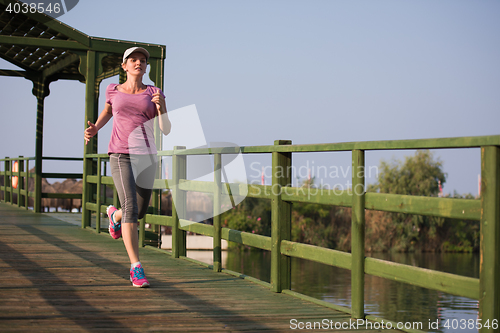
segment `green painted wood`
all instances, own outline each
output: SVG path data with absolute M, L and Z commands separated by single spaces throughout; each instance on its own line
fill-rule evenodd
M 158 215 L 146 214 L 145 218 L 147 223 L 150 223 L 158 225 L 166 226 L 170 226 L 170 227 L 174 226 L 174 221 L 173 217 L 169 216 Z
M 13 45 L 31 46 L 45 48 L 53 48 L 71 50 L 87 50 L 87 46 L 81 44 L 81 43 L 74 41 L 55 39 L 38 38 L 32 37 L 28 37 L 20 36 L 22 37 L 14 36 L 0 36 L 0 43 L 4 44 Z
M 479 279 L 473 278 L 447 273 L 416 267 L 369 257 L 365 259 L 365 273 L 381 277 L 395 281 L 406 283 L 417 286 L 436 290 L 456 295 L 475 299 L 479 299 Z
M 179 182 L 179 186 L 177 187 L 181 190 L 186 191 L 192 191 L 208 193 L 213 193 L 214 187 L 213 182 L 209 181 L 198 181 L 182 179 Z
M 184 231 L 188 231 L 199 234 L 212 237 L 214 236 L 214 228 L 212 225 L 202 224 L 204 223 L 195 222 L 183 219 L 179 219 L 179 229 Z
M 351 207 L 352 203 L 352 195 L 348 191 L 344 191 L 337 189 L 321 189 L 317 188 L 295 187 L 291 187 L 283 190 L 282 196 L 283 200 L 294 202 L 304 202 L 328 205 L 331 205 L 347 207 Z
M 490 323 L 493 319 L 500 320 L 500 214 L 500 147 L 496 146 L 487 146 L 481 148 L 481 204 L 480 247 L 480 284 L 479 307 L 479 317 L 484 324 L 488 319 Z M 487 328 L 483 326 L 480 332 L 497 332 L 498 330 L 491 327 Z
M 81 60 L 80 65 L 85 62 L 85 73 L 86 85 L 84 129 L 88 127 L 88 121 L 95 123 L 97 116 L 98 96 L 95 90 L 97 71 L 97 60 L 98 56 L 95 51 L 88 50 L 86 56 L 81 56 Z M 96 175 L 96 166 L 93 158 L 84 157 L 89 154 L 93 154 L 97 153 L 97 134 L 86 145 L 84 142 L 84 150 L 83 173 L 82 177 L 86 180 L 88 175 Z M 82 197 L 82 228 L 85 228 L 91 225 L 91 217 L 90 212 L 87 208 L 87 203 L 92 201 L 92 197 L 95 192 L 96 186 L 85 181 L 83 182 Z
M 9 173 L 11 169 L 10 167 L 11 165 L 9 157 L 6 157 L 4 160 L 4 186 L 3 188 L 4 192 L 4 202 L 9 202 L 10 200 L 10 188 L 11 180 L 9 176 Z
M 226 228 L 221 228 L 221 238 L 225 240 L 248 246 L 249 246 L 261 249 L 271 251 L 271 237 L 250 233 L 232 229 Z
M 287 289 L 291 289 L 291 270 L 290 257 L 281 254 L 281 241 L 291 239 L 291 203 L 283 200 L 281 196 L 282 188 L 291 185 L 291 153 L 284 153 L 272 152 L 272 172 L 271 211 L 271 279 L 272 291 L 277 292 Z M 284 140 L 277 140 L 273 143 L 277 146 L 280 145 L 290 145 L 292 141 Z
M 102 169 L 101 171 L 102 166 L 102 162 L 100 158 L 98 158 L 97 161 L 97 180 L 96 201 L 97 208 L 96 221 L 96 232 L 100 234 L 101 216 L 100 212 L 101 210 L 101 179 Z
M 175 154 L 172 158 L 172 181 L 174 188 L 172 198 L 173 196 L 172 211 L 172 216 L 174 220 L 174 225 L 172 228 L 172 255 L 176 258 L 186 255 L 186 231 L 179 229 L 179 224 L 180 218 L 185 216 L 186 204 L 186 193 L 179 189 L 180 179 L 186 179 L 187 173 L 186 156 Z M 182 146 L 175 146 L 174 151 L 186 149 Z
M 222 158 L 221 154 L 214 154 L 214 173 L 213 196 L 213 232 L 214 230 L 213 239 L 213 270 L 219 273 L 222 269 L 222 257 L 221 248 L 222 250 L 221 241 L 222 243 L 221 236 L 222 227 L 221 224 L 221 206 L 222 202 L 221 198 L 222 186 L 222 180 L 221 172 L 222 162 Z
M 46 96 L 46 91 L 45 82 L 40 78 L 36 78 L 32 80 L 33 82 L 33 93 L 37 99 L 36 133 L 35 140 L 35 169 L 34 192 L 35 193 L 34 200 L 34 211 L 38 213 L 41 212 L 41 204 L 42 182 L 42 168 L 43 146 L 43 128 L 44 106 L 44 100 Z
M 80 59 L 78 55 L 76 54 L 70 54 L 59 61 L 55 64 L 51 64 L 48 68 L 44 69 L 42 73 L 42 77 L 47 78 L 65 69 L 69 66 L 79 61 Z M 44 40 L 41 38 L 34 38 L 32 39 L 39 40 Z M 49 41 L 58 41 L 55 39 L 51 40 Z M 25 38 L 27 37 L 23 37 L 21 39 Z
M 249 184 L 247 188 L 247 196 L 250 197 L 264 199 L 271 199 L 271 192 L 272 186 L 261 185 L 253 184 Z M 240 191 L 236 193 L 234 195 L 238 195 Z M 281 195 L 286 195 L 286 192 Z
M 19 159 L 17 160 L 18 164 L 18 170 L 16 174 L 18 180 L 17 195 L 17 206 L 19 207 L 24 206 L 25 202 L 26 202 L 24 197 L 23 199 L 21 195 L 21 190 L 22 190 L 24 186 L 24 182 L 22 178 L 21 177 L 21 173 L 24 169 L 24 160 L 21 160 L 23 156 L 19 156 Z
M 480 220 L 481 204 L 480 200 L 468 199 L 441 198 L 435 197 L 423 197 L 406 195 L 402 195 L 379 193 L 366 193 L 366 197 L 365 201 L 366 209 L 393 212 L 443 217 L 457 219 Z
M 396 150 L 419 149 L 439 149 L 462 148 L 478 148 L 482 146 L 491 145 L 500 146 L 500 135 L 493 135 L 491 136 L 461 137 L 407 140 L 395 140 L 375 141 L 336 143 L 281 146 L 272 148 L 269 146 L 245 147 L 241 147 L 241 153 L 250 153 L 269 152 L 268 150 L 272 149 L 277 152 L 310 152 L 333 151 L 371 150 Z
M 352 256 L 351 279 L 351 306 L 353 318 L 358 319 L 364 318 L 364 278 L 365 270 L 364 266 L 365 262 L 365 169 L 365 155 L 363 150 L 352 150 L 352 196 L 351 231 L 351 252 Z
M 25 182 L 24 187 L 23 194 L 25 197 L 25 209 L 28 210 L 29 208 L 29 196 L 30 198 L 29 191 L 29 180 L 31 176 L 29 171 L 30 169 L 29 164 L 29 160 L 30 162 L 31 158 L 25 158 L 26 168 L 25 167 L 26 173 L 25 171 L 23 177 L 25 177 Z
M 114 185 L 113 178 L 110 176 L 101 176 L 101 184 L 108 185 Z M 99 177 L 90 175 L 86 177 L 88 183 L 97 184 L 98 180 L 98 178 Z
M 351 270 L 352 256 L 350 253 L 325 248 L 312 245 L 306 244 L 283 240 L 281 246 L 281 253 L 285 255 L 314 261 L 328 265 Z
M 155 179 L 153 186 L 156 189 L 170 189 L 169 185 L 168 184 L 170 180 L 170 182 L 173 180 L 169 179 Z
M 106 154 L 89 153 L 85 153 L 84 156 L 84 158 L 108 158 L 110 157 Z

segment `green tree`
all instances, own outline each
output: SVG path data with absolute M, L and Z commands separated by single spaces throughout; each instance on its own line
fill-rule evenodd
M 427 150 L 418 150 L 414 156 L 406 157 L 404 162 L 395 162 L 389 163 L 382 161 L 380 166 L 378 182 L 368 187 L 368 191 L 373 191 L 383 193 L 408 195 L 419 196 L 438 196 L 439 190 L 439 182 L 443 185 L 446 181 L 447 176 L 442 170 L 442 163 L 439 159 L 435 160 L 432 153 Z M 438 235 L 438 230 L 444 223 L 446 219 L 434 217 L 396 213 L 389 213 L 394 228 L 388 228 L 389 233 L 386 236 L 389 243 L 389 248 L 399 251 L 438 250 L 440 241 Z
M 350 209 L 347 208 L 301 202 L 294 202 L 292 206 L 292 241 L 320 246 L 328 248 L 341 249 L 347 249 L 350 245 Z M 301 187 L 315 188 L 314 178 L 302 181 Z

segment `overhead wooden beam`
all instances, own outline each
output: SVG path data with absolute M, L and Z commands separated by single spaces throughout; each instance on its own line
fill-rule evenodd
M 46 48 L 53 48 L 71 50 L 86 50 L 89 48 L 87 46 L 75 41 L 52 39 L 30 37 L 14 36 L 0 36 L 0 44 L 13 45 L 33 46 L 37 47 Z
M 146 48 L 152 58 L 165 59 L 166 50 L 166 45 L 151 44 L 128 41 L 113 40 L 90 37 L 90 42 L 88 46 L 77 41 L 39 38 L 32 37 L 12 36 L 0 36 L 0 44 L 11 45 L 32 46 L 44 48 L 51 48 L 69 50 L 79 50 L 83 51 L 90 50 L 98 52 L 116 53 L 121 54 L 127 49 L 131 47 L 138 46 Z
M 80 60 L 80 59 L 79 55 L 75 54 L 71 54 L 53 65 L 49 65 L 42 73 L 43 78 L 44 77 L 48 77 L 62 70 L 68 66 Z

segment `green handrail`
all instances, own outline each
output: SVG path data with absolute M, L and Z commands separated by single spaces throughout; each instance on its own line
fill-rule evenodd
M 176 206 L 172 210 L 172 216 L 148 215 L 140 222 L 173 227 L 172 254 L 176 257 L 184 257 L 186 252 L 185 232 L 190 231 L 213 237 L 214 247 L 214 270 L 242 276 L 241 274 L 222 269 L 220 259 L 220 243 L 222 239 L 271 251 L 271 283 L 259 282 L 276 292 L 282 292 L 310 299 L 290 290 L 290 257 L 297 257 L 351 270 L 352 282 L 351 308 L 327 305 L 351 314 L 353 318 L 381 319 L 364 313 L 364 275 L 368 274 L 479 300 L 479 318 L 485 323 L 500 319 L 500 207 L 500 135 L 492 136 L 363 142 L 293 145 L 286 141 L 276 141 L 274 145 L 258 146 L 186 149 L 179 147 L 170 151 L 160 151 L 157 156 L 172 156 L 174 169 L 172 179 L 155 179 L 155 188 L 166 189 L 176 186 L 174 193 Z M 291 187 L 287 174 L 276 170 L 284 170 L 291 165 L 292 154 L 298 152 L 318 152 L 351 151 L 353 170 L 365 170 L 364 151 L 373 150 L 423 149 L 446 149 L 481 148 L 481 200 L 440 198 L 365 192 L 363 173 L 352 172 L 353 191 L 327 190 Z M 476 279 L 372 258 L 366 258 L 364 248 L 364 209 L 452 218 L 461 218 L 480 221 L 480 278 Z M 237 195 L 247 192 L 250 197 L 272 200 L 272 235 L 269 237 L 220 227 L 220 221 L 216 216 L 213 226 L 195 223 L 180 219 L 179 209 L 185 209 L 185 191 L 196 191 L 214 194 L 214 213 L 219 211 L 220 195 Z M 305 202 L 352 207 L 351 253 L 344 252 L 290 241 L 289 231 L 291 222 L 290 207 L 291 202 Z M 220 175 L 220 155 L 240 153 L 272 153 L 272 186 L 249 184 L 231 184 L 231 194 L 222 183 Z M 187 155 L 214 155 L 215 182 L 186 181 L 186 159 Z M 86 175 L 85 183 L 90 184 L 104 183 L 111 184 L 113 179 L 100 175 Z M 86 165 L 90 165 L 93 160 L 107 158 L 106 154 L 86 154 Z M 98 205 L 90 201 L 85 203 L 89 211 L 101 211 Z M 482 327 L 480 332 L 494 332 L 493 327 Z M 96 197 L 97 202 L 101 202 L 101 192 Z M 92 197 L 89 192 L 84 198 Z

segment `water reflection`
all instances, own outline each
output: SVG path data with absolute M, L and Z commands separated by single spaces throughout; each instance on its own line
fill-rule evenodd
M 424 331 L 435 332 L 457 332 L 457 325 L 462 320 L 476 320 L 478 315 L 478 301 L 418 287 L 373 276 L 365 275 L 365 312 L 374 315 L 397 322 L 407 323 L 420 322 Z M 302 259 L 292 258 L 292 290 L 342 306 L 350 307 L 351 288 L 350 283 L 350 271 Z M 456 274 L 477 278 L 479 277 L 479 254 L 434 254 L 378 253 L 371 256 L 375 258 Z M 227 251 L 227 255 L 223 260 L 223 267 L 235 271 L 270 282 L 270 251 Z M 438 329 L 429 328 L 429 323 L 439 322 Z M 465 328 L 458 331 L 462 332 L 477 332 L 477 330 Z M 211 263 L 211 258 L 205 253 L 204 262 Z M 194 258 L 197 251 L 189 251 L 188 256 Z M 443 327 L 448 322 L 449 328 Z

